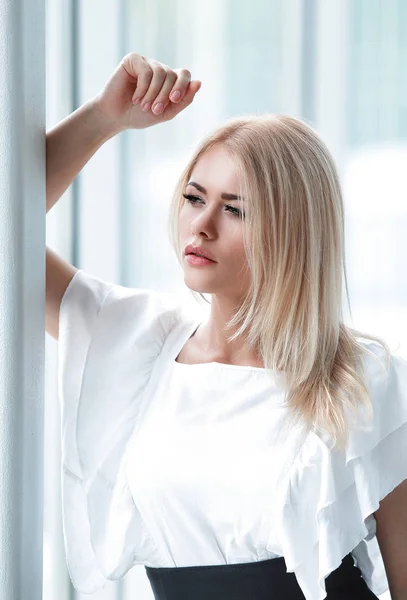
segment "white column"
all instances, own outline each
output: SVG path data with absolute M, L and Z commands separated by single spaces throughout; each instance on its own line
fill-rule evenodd
M 43 418 L 45 330 L 45 136 L 45 13 L 44 0 L 0 0 L 0 600 L 42 600 L 43 526 Z

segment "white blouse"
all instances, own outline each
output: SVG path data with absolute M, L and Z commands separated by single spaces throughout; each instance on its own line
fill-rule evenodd
M 288 572 L 293 572 L 307 600 L 326 599 L 325 578 L 340 565 L 344 556 L 351 552 L 369 587 L 378 596 L 389 588 L 375 532 L 374 514 L 381 500 L 407 477 L 407 362 L 393 353 L 388 374 L 375 357 L 366 356 L 367 383 L 376 415 L 371 426 L 352 430 L 346 452 L 331 451 L 326 440 L 311 431 L 299 448 L 300 429 L 285 427 L 284 391 L 263 368 L 215 363 L 189 365 L 175 362 L 176 356 L 203 319 L 185 311 L 178 297 L 149 290 L 129 288 L 103 281 L 79 269 L 69 285 L 61 302 L 58 351 L 58 390 L 61 403 L 63 528 L 67 564 L 72 583 L 79 592 L 92 593 L 102 589 L 107 581 L 122 578 L 135 564 L 156 567 L 233 564 L 284 556 Z M 383 352 L 376 342 L 362 342 L 377 356 Z

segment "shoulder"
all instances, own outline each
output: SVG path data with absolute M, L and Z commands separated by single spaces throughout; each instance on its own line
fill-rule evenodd
M 178 321 L 187 316 L 186 305 L 181 292 L 159 292 L 153 289 L 128 287 L 95 276 L 79 269 L 67 288 L 61 303 L 60 326 L 62 333 L 76 334 L 89 339 L 96 333 L 104 338 L 110 338 L 112 345 L 116 341 L 147 336 L 163 340 Z
M 144 337 L 155 336 L 161 343 L 169 333 L 182 319 L 185 312 L 181 296 L 177 293 L 159 292 L 151 289 L 126 287 L 116 284 L 111 286 L 104 300 L 100 315 L 101 323 L 106 330 L 116 337 L 137 337 L 139 341 Z
M 134 379 L 141 387 L 152 369 L 155 359 L 159 355 L 168 336 L 189 318 L 181 293 L 159 292 L 149 289 L 127 287 L 105 280 L 100 279 L 83 271 L 78 271 L 67 290 L 61 306 L 60 319 L 60 333 L 58 345 L 59 383 L 61 396 L 77 398 L 86 385 L 90 386 L 93 394 L 97 388 L 101 393 L 114 383 L 120 385 L 124 382 L 129 386 L 134 385 Z
M 390 423 L 395 421 L 396 415 L 407 414 L 407 362 L 405 358 L 390 349 L 388 353 L 384 347 L 377 342 L 368 340 L 359 340 L 362 344 L 366 351 L 364 362 L 365 383 L 371 400 L 374 413 L 374 424 L 381 428 L 382 434 L 390 432 L 385 427 L 390 427 Z

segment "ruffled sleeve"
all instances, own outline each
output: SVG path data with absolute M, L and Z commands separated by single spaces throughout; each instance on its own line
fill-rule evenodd
M 376 342 L 369 342 L 366 347 L 378 357 L 366 357 L 366 382 L 373 405 L 374 415 L 371 424 L 364 423 L 351 429 L 349 441 L 344 451 L 333 451 L 326 440 L 312 432 L 307 439 L 289 474 L 282 496 L 277 523 L 280 541 L 288 572 L 294 572 L 298 582 L 307 600 L 321 600 L 327 597 L 325 579 L 328 575 L 341 565 L 342 559 L 351 552 L 369 588 L 378 596 L 389 589 L 384 565 L 376 535 L 376 520 L 373 513 L 378 510 L 380 501 L 407 478 L 407 361 L 393 353 L 388 368 L 383 350 Z
M 63 530 L 67 565 L 73 585 L 81 593 L 93 593 L 103 588 L 108 580 L 121 578 L 135 563 L 160 563 L 160 558 L 130 494 L 126 479 L 125 450 L 137 422 L 143 398 L 155 361 L 178 315 L 178 306 L 173 296 L 149 290 L 129 288 L 103 281 L 79 269 L 69 284 L 61 303 L 59 325 L 58 356 L 58 391 L 61 404 L 62 492 Z

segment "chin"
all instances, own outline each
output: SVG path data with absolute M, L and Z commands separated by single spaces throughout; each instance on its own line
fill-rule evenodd
M 198 292 L 201 293 L 206 293 L 210 294 L 215 293 L 220 290 L 212 289 L 211 285 L 210 284 L 206 284 L 202 282 L 191 282 L 189 277 L 184 277 L 184 282 L 187 287 L 192 291 Z
M 200 293 L 215 293 L 211 290 L 207 288 L 209 287 L 206 286 L 192 285 L 186 282 L 185 281 L 185 285 L 192 291 Z

